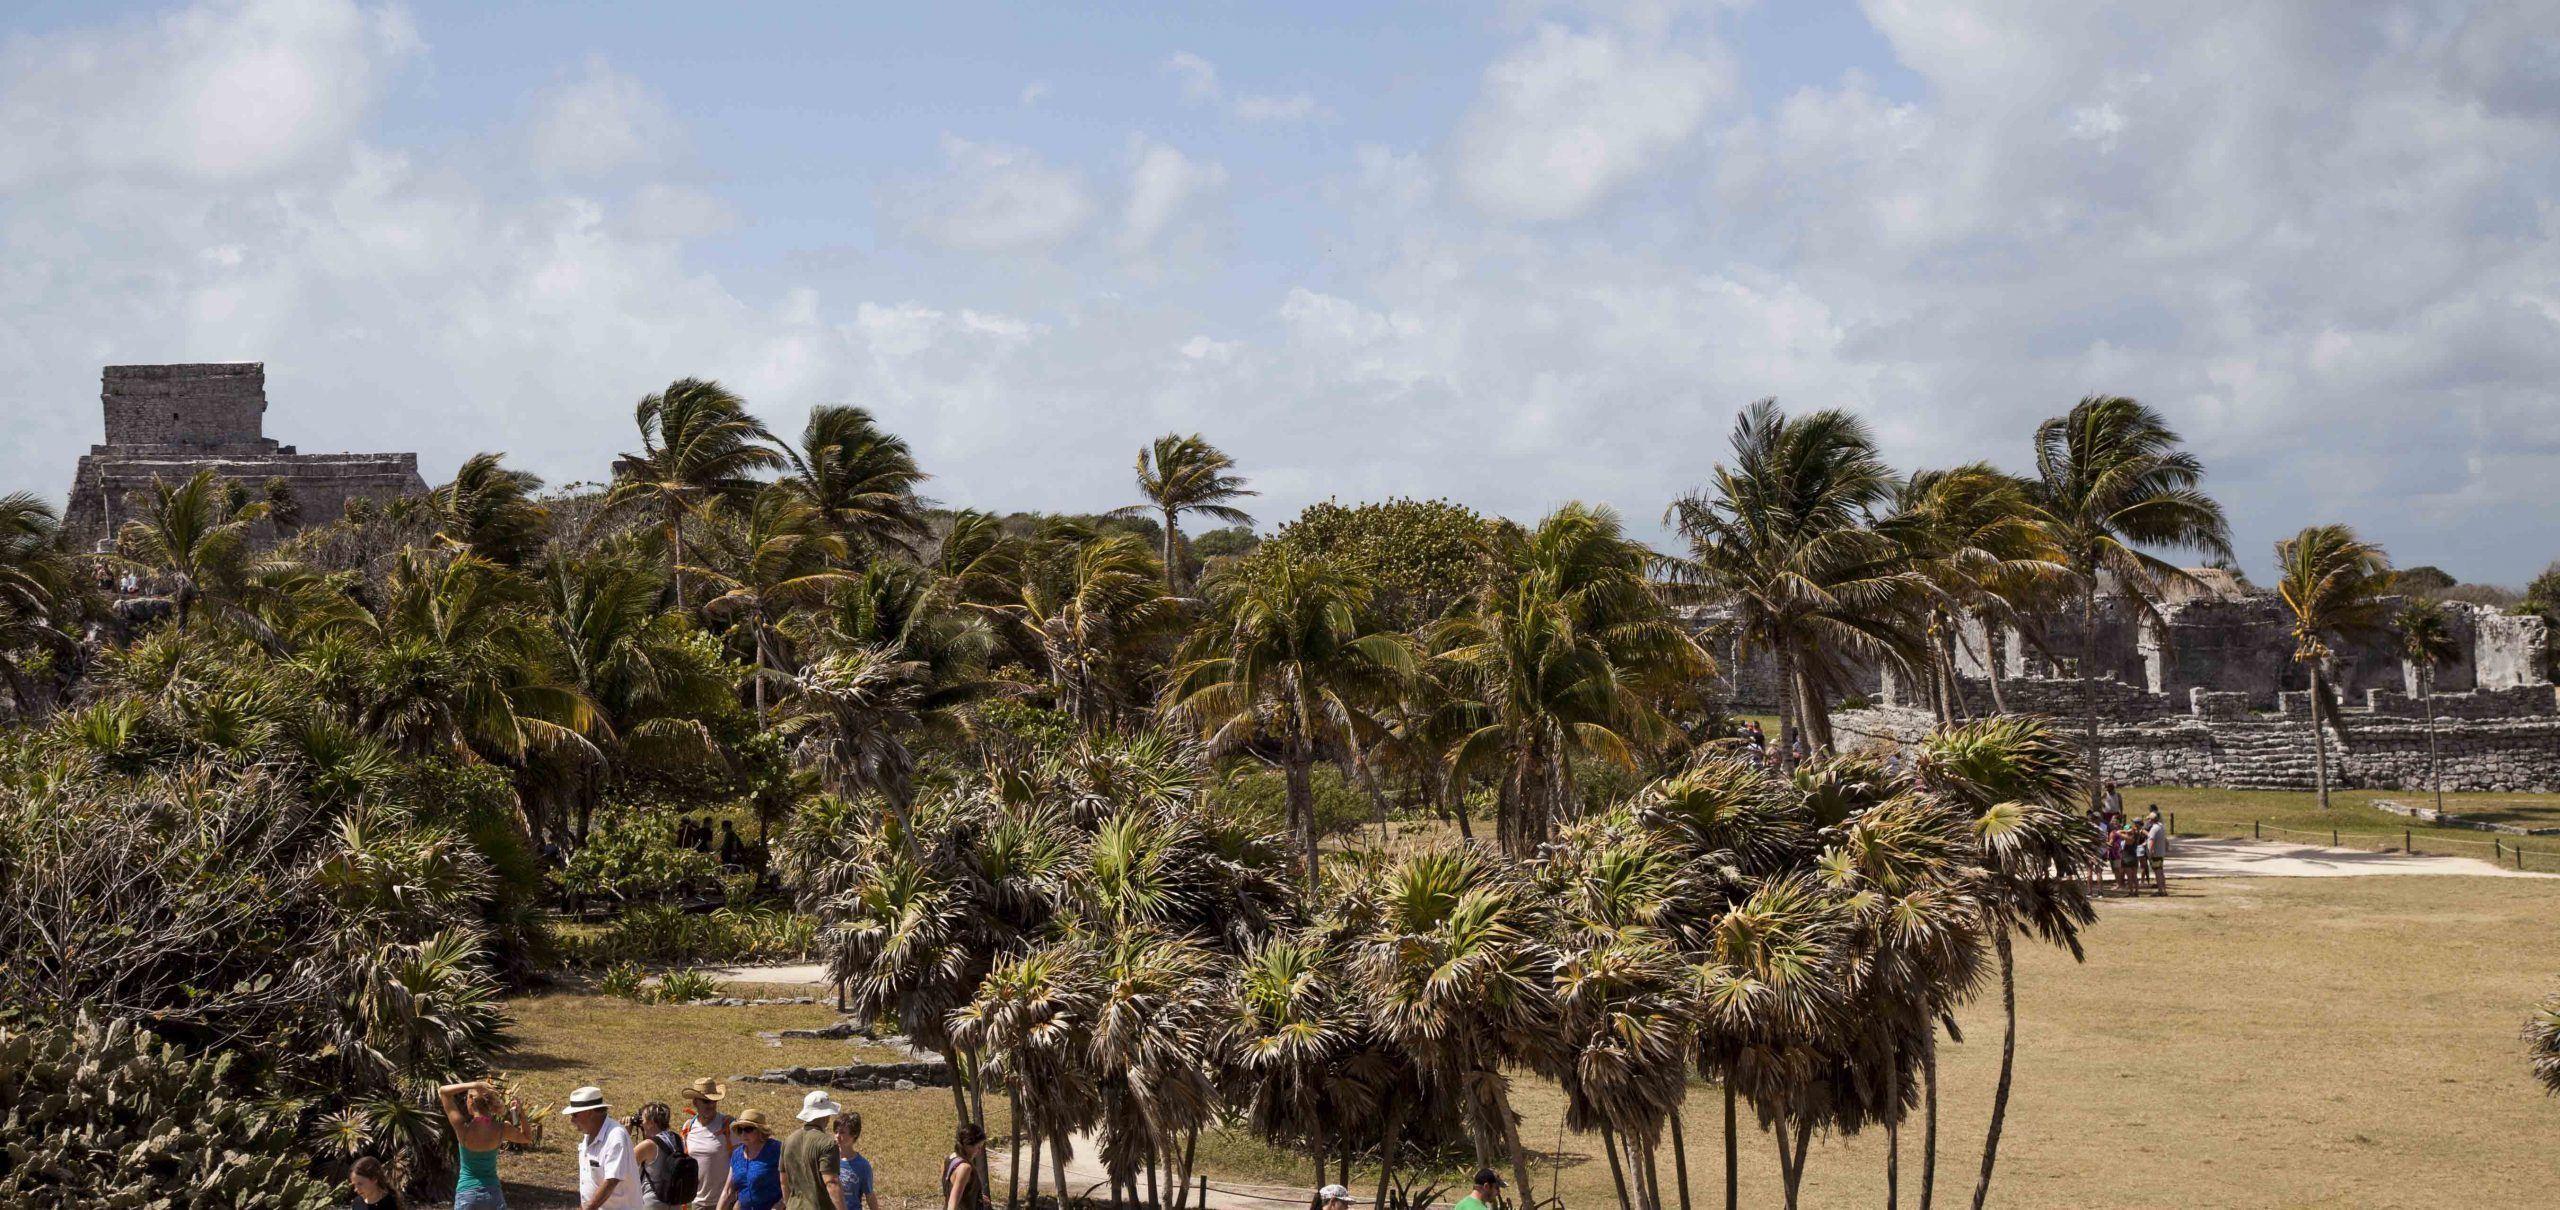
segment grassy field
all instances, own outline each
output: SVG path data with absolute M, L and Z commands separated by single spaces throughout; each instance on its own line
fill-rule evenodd
M 2129 812 L 2137 814 L 2154 803 L 2166 814 L 2175 813 L 2177 832 L 2187 835 L 2250 836 L 2253 822 L 2288 831 L 2266 834 L 2272 839 L 2326 844 L 2333 829 L 2342 845 L 2399 848 L 2405 839 L 2419 851 L 2491 859 L 2494 854 L 2525 848 L 2525 869 L 2560 873 L 2560 836 L 2498 836 L 2474 830 L 2427 825 L 2370 806 L 2378 798 L 2416 805 L 2432 805 L 2433 797 L 2423 791 L 2335 790 L 2329 810 L 2322 810 L 2313 794 L 2287 791 L 2238 791 L 2200 788 L 2135 786 L 2121 790 Z M 2485 820 L 2534 827 L 2560 827 L 2560 795 L 2446 793 L 2446 811 Z M 2500 864 L 2515 865 L 2511 856 Z
M 2106 902 L 2084 966 L 2048 948 L 2021 949 L 2019 1073 L 1993 1194 L 2002 1205 L 2264 1206 L 2547 1205 L 2560 1140 L 2560 1107 L 2530 1082 L 2517 1033 L 2528 1005 L 2560 980 L 2560 881 L 2455 877 L 2216 881 L 2176 884 L 2170 898 Z M 663 1097 L 695 1073 L 729 1074 L 798 1062 L 840 1061 L 848 1043 L 767 1044 L 754 1032 L 831 1020 L 826 1008 L 650 1008 L 591 996 L 556 995 L 517 1002 L 524 1047 L 509 1063 L 525 1089 L 550 1098 L 591 1080 L 615 1095 L 618 1111 L 644 1090 Z M 1995 999 L 1960 1013 L 1967 1042 L 1943 1051 L 1941 1198 L 1968 1199 L 1996 1072 L 2000 1023 Z M 866 1142 L 892 1195 L 929 1192 L 952 1120 L 947 1091 L 845 1096 L 869 1121 Z M 1607 1169 L 1590 1141 L 1559 1133 L 1561 1104 L 1551 1084 L 1523 1077 L 1516 1087 L 1543 1197 L 1551 1180 L 1570 1207 L 1613 1205 Z M 1882 1201 L 1883 1137 L 1822 1140 L 1808 1169 L 1806 1205 L 1876 1205 Z M 506 1159 L 513 1205 L 560 1205 L 575 1179 L 560 1130 L 542 1152 Z M 1235 1138 L 1203 1143 L 1220 1176 L 1249 1181 L 1305 1181 L 1305 1162 Z M 1704 1197 L 1722 1178 L 1713 1089 L 1699 1087 L 1689 1126 L 1694 1185 Z M 1775 1203 L 1775 1149 L 1746 1123 L 1742 1157 L 1746 1205 Z M 796 1102 L 798 1089 L 743 1085 L 738 1100 L 775 1110 Z M 1918 1164 L 1916 1131 L 1904 1144 L 1905 1197 L 1912 1197 Z

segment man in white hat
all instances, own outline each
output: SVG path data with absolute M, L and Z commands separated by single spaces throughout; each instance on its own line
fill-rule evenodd
M 784 1210 L 839 1210 L 842 1200 L 838 1170 L 839 1152 L 831 1127 L 833 1119 L 842 1112 L 841 1106 L 822 1088 L 806 1093 L 802 1109 L 795 1115 L 803 1125 L 784 1142 L 781 1167 Z
M 1352 1204 L 1351 1192 L 1345 1186 L 1338 1184 L 1328 1184 L 1318 1191 L 1317 1199 L 1321 1210 L 1349 1210 Z
M 577 1088 L 560 1111 L 583 1135 L 579 1148 L 580 1210 L 641 1210 L 640 1181 L 627 1130 L 611 1118 L 603 1091 L 593 1085 Z

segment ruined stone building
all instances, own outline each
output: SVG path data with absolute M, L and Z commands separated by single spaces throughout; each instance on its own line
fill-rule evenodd
M 79 459 L 65 515 L 66 527 L 83 546 L 108 538 L 132 515 L 128 497 L 147 489 L 155 477 L 174 484 L 206 468 L 259 492 L 273 478 L 291 487 L 305 524 L 323 524 L 339 519 L 352 498 L 386 501 L 426 490 L 413 453 L 303 454 L 264 436 L 265 389 L 263 363 L 104 366 L 101 385 L 106 440 Z
M 1976 717 L 2005 709 L 2075 720 L 2085 716 L 2083 665 L 2096 675 L 2106 775 L 2130 783 L 2307 789 L 2314 779 L 2307 670 L 2295 661 L 2287 611 L 2275 594 L 2247 588 L 2224 572 L 2198 572 L 2204 585 L 2164 604 L 2154 626 L 2118 598 L 2101 596 L 2093 645 L 2076 610 L 2042 620 L 2040 644 L 2010 627 L 1967 622 L 1953 644 L 1963 712 Z M 2449 602 L 2444 609 L 2460 650 L 2456 660 L 2435 670 L 2432 706 L 2446 789 L 2537 791 L 2560 789 L 2560 694 L 2551 677 L 2553 638 L 2544 619 Z M 2417 668 L 2400 657 L 2387 634 L 2339 644 L 2327 674 L 2342 710 L 2328 729 L 2333 785 L 2415 789 L 2427 784 L 2429 729 Z M 1915 715 L 1892 708 L 1926 707 L 1927 698 L 1891 668 L 1856 669 L 1839 702 L 1884 707 L 1873 718 L 1842 718 L 1843 743 L 1856 733 L 1908 735 Z M 1728 638 L 1717 643 L 1729 699 L 1738 710 L 1773 711 L 1777 700 L 1775 668 L 1765 652 L 1738 652 Z

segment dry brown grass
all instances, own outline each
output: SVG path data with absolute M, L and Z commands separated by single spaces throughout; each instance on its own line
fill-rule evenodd
M 2018 1074 L 1993 1195 L 2004 1206 L 2548 1206 L 2560 1144 L 2560 1107 L 2532 1084 L 2516 1033 L 2530 1003 L 2560 979 L 2560 881 L 2422 877 L 2174 883 L 2171 898 L 2105 902 L 2085 966 L 2045 947 L 2021 948 Z M 513 1064 L 526 1088 L 556 1098 L 578 1083 L 599 1082 L 625 1107 L 638 1089 L 670 1090 L 699 1071 L 721 1074 L 827 1059 L 843 1048 L 818 1042 L 771 1049 L 753 1031 L 831 1020 L 827 1009 L 653 1009 L 578 995 L 519 1002 L 526 1048 Z M 1939 1204 L 1968 1204 L 1997 1067 L 2000 1022 L 1995 997 L 1960 1013 L 1968 1042 L 1944 1049 Z M 891 1193 L 930 1192 L 952 1119 L 945 1091 L 847 1096 L 871 1123 L 866 1142 Z M 1614 1205 L 1607 1169 L 1590 1140 L 1558 1135 L 1560 1104 L 1551 1084 L 1522 1078 L 1517 1094 L 1543 1197 L 1552 1178 L 1571 1207 Z M 1822 1140 L 1807 1171 L 1807 1206 L 1881 1205 L 1883 1137 Z M 1714 1089 L 1698 1087 L 1688 1123 L 1693 1186 L 1701 1208 L 1721 1198 L 1721 1136 Z M 1239 1142 L 1202 1147 L 1236 1180 L 1305 1181 L 1305 1163 Z M 1742 1156 L 1745 1205 L 1776 1204 L 1775 1150 L 1746 1117 Z M 506 1159 L 510 1179 L 575 1187 L 557 1132 L 549 1153 Z M 771 1111 L 797 1102 L 798 1089 L 748 1085 L 738 1095 Z M 1904 1139 L 1904 1197 L 1917 1204 L 1917 1128 Z M 518 1206 L 549 1205 L 529 1183 Z

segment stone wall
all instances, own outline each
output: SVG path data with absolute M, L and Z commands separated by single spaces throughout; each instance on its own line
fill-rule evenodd
M 263 363 L 192 364 L 106 366 L 101 374 L 106 441 L 110 446 L 183 446 L 274 448 L 262 435 L 265 406 Z
M 2478 688 L 2490 689 L 2549 684 L 2551 666 L 2549 625 L 2542 617 L 2505 615 L 2483 610 L 2475 612 L 2474 623 L 2478 637 L 2474 650 L 2475 682 Z

